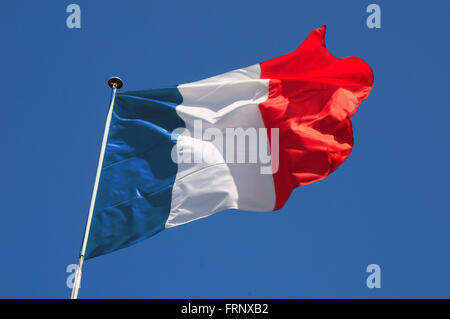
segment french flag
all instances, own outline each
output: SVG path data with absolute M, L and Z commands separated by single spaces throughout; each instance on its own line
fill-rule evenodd
M 369 94 L 373 85 L 373 72 L 367 63 L 357 57 L 335 58 L 326 48 L 324 39 L 326 26 L 311 32 L 305 41 L 293 52 L 264 62 L 199 81 L 169 88 L 119 93 L 115 98 L 85 255 L 87 259 L 129 246 L 149 237 L 164 229 L 183 224 L 228 209 L 237 209 L 251 211 L 273 211 L 282 208 L 294 188 L 323 179 L 335 170 L 349 155 L 354 145 L 351 118 L 360 104 Z

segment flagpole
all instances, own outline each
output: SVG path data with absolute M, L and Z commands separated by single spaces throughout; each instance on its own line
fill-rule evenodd
M 79 258 L 78 265 L 75 275 L 74 285 L 72 289 L 71 299 L 77 299 L 78 295 L 78 291 L 80 287 L 81 276 L 81 272 L 84 260 L 85 253 L 94 209 L 96 196 L 97 194 L 101 170 L 102 167 L 109 129 L 112 116 L 113 108 L 115 100 L 116 92 L 119 89 L 124 85 L 121 79 L 117 77 L 113 77 L 108 80 L 108 84 L 112 90 L 112 94 L 111 101 L 107 117 L 103 138 L 98 164 L 94 186 L 92 194 L 88 217 L 86 225 L 84 237 L 82 247 Z

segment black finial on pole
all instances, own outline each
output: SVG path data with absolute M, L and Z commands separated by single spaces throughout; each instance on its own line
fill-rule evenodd
M 118 77 L 110 77 L 108 81 L 108 86 L 111 88 L 120 89 L 123 85 L 123 84 L 122 80 Z

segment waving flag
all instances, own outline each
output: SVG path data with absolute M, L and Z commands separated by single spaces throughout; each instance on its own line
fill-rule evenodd
M 272 211 L 282 208 L 294 188 L 325 178 L 349 156 L 353 145 L 353 133 L 350 118 L 356 111 L 361 101 L 368 96 L 373 85 L 372 69 L 361 59 L 354 57 L 339 59 L 331 55 L 325 47 L 325 26 L 312 32 L 294 52 L 264 62 L 199 81 L 170 88 L 129 92 L 116 95 L 87 245 L 86 259 L 110 252 L 133 244 L 151 236 L 164 229 L 183 224 L 228 209 L 239 209 L 251 211 Z

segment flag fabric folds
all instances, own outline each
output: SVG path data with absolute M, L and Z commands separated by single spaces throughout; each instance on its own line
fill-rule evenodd
M 373 72 L 367 63 L 357 57 L 334 58 L 325 47 L 325 26 L 313 31 L 295 51 L 268 61 L 195 82 L 168 88 L 120 93 L 116 96 L 85 255 L 87 259 L 129 246 L 154 235 L 164 229 L 183 224 L 228 209 L 238 209 L 252 211 L 272 211 L 282 208 L 294 188 L 325 178 L 349 156 L 353 146 L 353 133 L 350 118 L 356 111 L 359 105 L 369 94 L 373 85 Z

